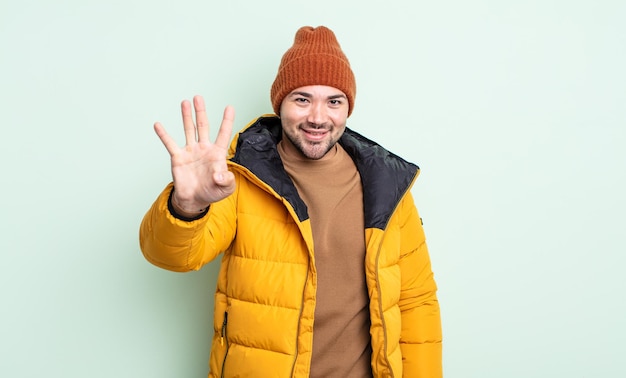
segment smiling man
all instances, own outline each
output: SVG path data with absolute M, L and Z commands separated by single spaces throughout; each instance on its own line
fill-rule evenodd
M 145 257 L 156 266 L 175 271 L 197 270 L 223 253 L 215 297 L 214 328 L 209 377 L 442 377 L 439 303 L 422 225 L 410 191 L 420 169 L 345 126 L 354 108 L 356 85 L 350 65 L 331 30 L 323 26 L 299 28 L 292 47 L 284 54 L 269 96 L 276 115 L 259 117 L 242 130 L 229 145 L 235 111 L 227 106 L 216 140 L 210 142 L 208 121 L 202 97 L 193 97 L 194 120 L 191 103 L 184 101 L 181 106 L 186 145 L 180 148 L 158 122 L 154 129 L 170 154 L 173 180 L 156 200 L 141 223 L 140 244 Z

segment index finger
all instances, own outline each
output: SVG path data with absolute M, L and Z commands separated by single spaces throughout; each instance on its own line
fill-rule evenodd
M 230 139 L 232 132 L 232 128 L 234 121 L 235 112 L 233 107 L 229 105 L 225 108 L 221 125 L 216 138 L 215 144 L 227 150 Z

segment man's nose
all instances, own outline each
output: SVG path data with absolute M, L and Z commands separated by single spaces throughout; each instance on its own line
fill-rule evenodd
M 326 121 L 326 110 L 324 106 L 318 103 L 319 104 L 313 104 L 310 109 L 307 120 L 310 124 L 315 125 L 323 125 Z

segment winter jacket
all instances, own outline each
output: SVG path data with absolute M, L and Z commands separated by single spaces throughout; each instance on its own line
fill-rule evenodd
M 140 245 L 146 259 L 157 266 L 174 271 L 197 270 L 223 252 L 215 297 L 214 324 L 209 377 L 308 377 L 312 348 L 316 287 L 315 255 L 310 221 L 306 206 L 284 169 L 276 146 L 281 137 L 280 119 L 266 114 L 251 123 L 232 141 L 228 164 L 236 179 L 236 192 L 225 199 L 211 205 L 206 215 L 191 221 L 179 219 L 171 213 L 172 184 L 168 185 L 145 216 L 140 229 Z M 370 300 L 372 368 L 375 377 L 441 378 L 441 334 L 439 306 L 424 233 L 410 190 L 419 172 L 418 167 L 396 156 L 350 129 L 346 129 L 339 142 L 353 159 L 362 179 L 366 246 L 366 279 Z

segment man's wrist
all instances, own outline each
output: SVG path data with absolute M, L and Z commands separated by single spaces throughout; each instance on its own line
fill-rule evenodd
M 202 208 L 194 209 L 190 208 L 188 209 L 184 207 L 179 203 L 177 198 L 174 193 L 174 188 L 170 195 L 169 202 L 170 212 L 172 212 L 175 217 L 185 220 L 195 220 L 203 217 L 207 213 L 209 206 Z

